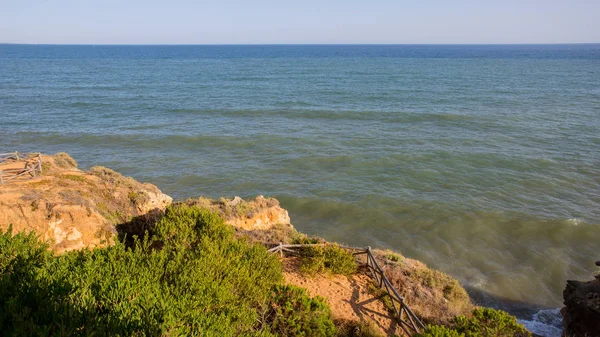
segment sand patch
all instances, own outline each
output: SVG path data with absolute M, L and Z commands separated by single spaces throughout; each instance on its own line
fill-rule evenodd
M 398 334 L 402 334 L 402 329 L 398 327 L 396 322 L 380 300 L 372 295 L 369 290 L 369 285 L 373 283 L 372 279 L 361 270 L 358 273 L 351 276 L 335 275 L 323 275 L 307 276 L 300 273 L 299 268 L 302 259 L 295 257 L 282 258 L 284 279 L 287 284 L 292 284 L 307 289 L 309 294 L 312 296 L 318 295 L 327 299 L 327 301 L 331 308 L 334 319 L 343 319 L 357 321 L 373 321 L 379 329 L 387 335 Z

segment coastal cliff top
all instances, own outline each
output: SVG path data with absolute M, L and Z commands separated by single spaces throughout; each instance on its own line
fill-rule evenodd
M 144 215 L 156 209 L 164 209 L 173 199 L 164 194 L 154 185 L 135 181 L 107 168 L 97 166 L 88 171 L 78 170 L 76 161 L 64 152 L 54 155 L 41 155 L 43 172 L 37 176 L 32 175 L 0 185 L 0 227 L 5 229 L 12 224 L 13 232 L 34 231 L 44 240 L 49 241 L 52 249 L 59 253 L 80 248 L 101 246 L 111 242 L 116 232 L 115 225 L 129 221 L 133 218 Z M 9 163 L 14 166 L 19 163 Z

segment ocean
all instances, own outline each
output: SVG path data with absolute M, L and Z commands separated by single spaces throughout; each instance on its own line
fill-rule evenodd
M 0 151 L 69 152 L 84 169 L 98 164 L 155 185 L 174 198 L 265 195 L 278 198 L 298 230 L 342 243 L 393 249 L 453 275 L 465 285 L 478 303 L 508 310 L 527 321 L 560 307 L 566 279 L 589 279 L 598 271 L 593 262 L 600 259 L 600 44 L 579 45 L 274 45 L 118 46 L 0 45 Z

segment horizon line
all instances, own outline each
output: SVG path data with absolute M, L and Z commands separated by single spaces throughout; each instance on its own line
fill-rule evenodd
M 22 43 L 0 42 L 0 45 L 54 46 L 337 46 L 426 46 L 497 46 L 542 45 L 598 45 L 600 42 L 567 42 L 545 43 L 457 43 Z

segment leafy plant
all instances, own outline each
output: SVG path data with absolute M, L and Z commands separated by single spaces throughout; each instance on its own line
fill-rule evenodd
M 402 255 L 399 254 L 392 251 L 386 251 L 385 257 L 388 261 L 395 262 L 401 262 L 403 258 Z
M 501 310 L 497 310 L 489 308 L 479 308 L 472 311 L 472 317 L 460 316 L 455 317 L 452 321 L 450 327 L 436 326 L 429 326 L 427 330 L 416 336 L 423 337 L 517 337 L 530 337 L 531 333 L 518 323 L 515 317 Z
M 331 311 L 323 298 L 319 297 L 310 298 L 306 293 L 305 289 L 290 285 L 279 285 L 274 287 L 271 296 L 271 309 L 269 315 L 269 321 L 272 331 L 280 336 L 301 337 L 322 336 L 324 337 L 336 335 L 336 329 L 332 320 Z
M 133 249 L 118 241 L 113 247 L 76 251 L 55 257 L 34 234 L 19 233 L 13 236 L 11 229 L 5 233 L 0 232 L 0 331 L 7 336 L 159 336 L 163 335 L 184 336 L 330 336 L 335 332 L 326 303 L 320 298 L 312 299 L 301 290 L 280 285 L 282 278 L 280 261 L 262 246 L 235 239 L 232 231 L 217 214 L 194 207 L 177 206 L 170 208 L 149 235 L 145 235 L 143 240 L 133 239 Z
M 148 194 L 144 191 L 131 191 L 129 192 L 128 193 L 128 198 L 133 205 L 142 205 L 150 200 L 150 198 Z
M 327 245 L 323 246 L 312 246 L 307 249 L 307 256 L 302 259 L 301 271 L 305 273 L 310 274 L 329 272 L 336 274 L 350 275 L 356 272 L 357 268 L 356 260 L 352 254 L 336 245 Z

